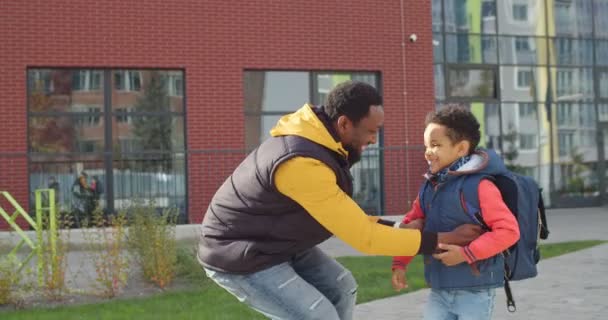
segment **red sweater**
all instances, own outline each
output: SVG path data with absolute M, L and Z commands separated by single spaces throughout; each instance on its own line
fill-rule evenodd
M 491 230 L 483 234 L 466 246 L 462 248 L 463 254 L 468 264 L 494 256 L 505 250 L 515 243 L 519 238 L 519 229 L 517 221 L 504 202 L 498 189 L 490 180 L 482 180 L 479 185 L 478 189 L 479 201 L 483 219 Z M 416 198 L 411 209 L 405 216 L 402 222 L 406 224 L 417 219 L 424 219 L 425 215 L 420 206 L 419 199 Z M 400 256 L 402 257 L 394 257 L 392 267 L 394 270 L 396 268 L 405 269 L 413 257 Z

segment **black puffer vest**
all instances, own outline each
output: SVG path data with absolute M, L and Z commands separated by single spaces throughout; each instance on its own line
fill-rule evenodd
M 198 253 L 199 262 L 207 268 L 230 273 L 252 273 L 289 260 L 294 254 L 313 247 L 329 238 L 331 234 L 305 211 L 299 204 L 277 191 L 274 185 L 274 173 L 280 164 L 294 157 L 307 157 L 316 159 L 321 161 L 334 171 L 339 186 L 347 195 L 352 195 L 352 179 L 346 159 L 340 154 L 310 140 L 297 136 L 280 136 L 268 139 L 250 154 L 246 158 L 223 184 L 212 199 L 203 221 Z

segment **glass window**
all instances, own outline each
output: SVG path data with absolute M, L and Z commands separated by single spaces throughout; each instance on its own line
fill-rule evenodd
M 546 61 L 545 53 L 546 43 L 544 38 L 535 37 L 519 36 L 512 37 L 508 36 L 502 36 L 500 39 L 500 48 L 499 52 L 501 64 L 514 64 L 523 65 L 530 64 L 534 65 Z
M 594 95 L 593 80 L 593 72 L 591 68 L 553 68 L 552 74 L 555 74 L 556 80 L 555 79 L 556 86 L 555 90 L 556 94 L 555 99 L 558 101 L 571 101 L 592 100 Z
M 559 195 L 597 196 L 597 184 L 598 180 L 594 176 L 596 172 L 598 157 L 597 145 L 589 146 L 589 140 L 590 134 L 595 135 L 595 126 L 588 128 L 577 129 L 558 129 L 558 139 L 557 144 L 559 157 L 557 161 L 560 169 L 556 171 L 556 182 Z
M 534 134 L 520 134 L 519 137 L 519 147 L 523 150 L 533 150 L 537 148 L 538 146 L 537 141 L 538 143 L 538 135 Z
M 114 89 L 121 91 L 139 91 L 141 88 L 141 73 L 136 70 L 120 70 L 114 72 Z
M 598 81 L 599 95 L 600 99 L 608 99 L 608 69 L 602 69 L 598 71 Z
M 604 65 L 608 66 L 608 41 L 603 41 L 595 40 L 594 42 L 596 49 L 596 63 L 599 65 Z
M 492 64 L 497 63 L 497 51 L 496 36 L 486 36 L 466 34 L 448 34 L 446 37 L 447 46 L 446 57 L 448 62 L 473 63 L 488 63 Z
M 533 74 L 531 70 L 518 70 L 517 75 L 517 87 L 520 88 L 529 88 L 533 80 Z
M 122 151 L 120 152 L 125 152 L 129 151 L 119 147 L 124 144 L 135 147 L 132 152 L 139 152 L 143 151 L 148 152 L 172 152 L 183 151 L 185 147 L 184 139 L 183 116 L 163 115 L 139 115 L 136 113 L 131 113 L 126 116 L 129 120 L 125 122 L 118 121 L 124 117 L 123 115 L 114 116 L 112 135 L 113 147 Z
M 593 40 L 580 40 L 569 38 L 553 38 L 556 58 L 555 62 L 559 65 L 591 65 L 593 62 Z
M 270 129 L 275 126 L 281 116 L 296 110 L 306 103 L 317 105 L 324 104 L 328 94 L 336 85 L 348 80 L 362 81 L 378 87 L 379 78 L 377 74 L 366 72 L 304 72 L 244 71 L 244 84 L 245 140 L 247 149 L 252 149 L 268 138 Z M 351 172 L 355 178 L 353 188 L 353 197 L 368 214 L 380 214 L 381 210 L 380 192 L 381 188 L 380 165 L 380 152 L 378 144 L 365 149 L 361 161 L 351 166 Z
M 443 37 L 438 33 L 433 33 L 433 52 L 434 62 L 439 63 L 443 62 L 444 57 L 443 54 L 443 47 L 444 49 L 443 42 Z
M 608 0 L 593 0 L 594 2 L 593 13 L 594 11 L 595 29 L 595 37 L 600 38 L 608 39 Z
M 144 199 L 154 202 L 157 207 L 183 209 L 185 205 L 186 193 L 185 187 L 186 183 L 184 154 L 170 154 L 166 153 L 158 154 L 149 154 L 125 155 L 114 159 L 112 163 L 113 173 L 114 207 L 119 210 L 127 208 L 132 203 L 133 199 Z M 180 216 L 180 222 L 185 222 L 185 216 Z
M 434 77 L 435 97 L 436 99 L 441 100 L 445 99 L 445 82 L 444 69 L 442 64 L 438 64 L 434 65 Z
M 557 123 L 560 128 L 572 128 L 576 127 L 577 123 L 575 115 L 576 113 L 575 104 L 570 102 L 561 102 L 556 104 L 557 116 Z
M 506 165 L 509 169 L 523 174 L 525 172 L 523 168 L 527 167 L 530 170 L 538 167 L 540 162 L 539 158 L 542 154 L 538 148 L 541 143 L 541 134 L 538 116 L 538 104 L 528 103 L 503 103 L 501 106 L 501 118 L 502 122 L 493 130 L 499 133 L 502 138 L 502 155 Z
M 463 0 L 453 1 L 449 1 L 444 1 L 445 19 L 445 32 L 452 32 L 487 33 L 496 33 L 495 23 L 496 19 L 496 5 L 494 0 L 484 0 L 480 7 L 478 0 Z
M 496 70 L 493 68 L 479 68 L 456 66 L 450 66 L 448 76 L 448 88 L 450 97 L 477 98 L 496 99 Z
M 519 114 L 520 120 L 523 120 L 529 118 L 536 118 L 537 116 L 537 105 L 533 103 L 518 103 L 519 109 Z
M 441 32 L 442 30 L 443 22 L 442 3 L 441 5 L 442 0 L 432 0 L 432 28 L 433 32 Z
M 536 91 L 542 88 L 538 88 L 537 83 L 538 74 L 541 72 L 546 75 L 546 69 L 542 68 L 528 67 L 523 67 L 501 66 L 500 70 L 501 82 L 501 96 L 503 101 L 525 101 L 529 102 L 536 101 L 544 101 L 544 93 L 538 92 Z
M 74 69 L 28 69 L 28 93 L 29 112 L 73 112 L 86 113 L 102 109 L 103 103 L 103 91 L 102 71 L 98 70 Z
M 580 151 L 585 151 L 585 148 L 597 148 L 596 129 L 596 123 L 595 106 L 592 104 L 565 102 L 556 103 L 558 131 L 562 134 L 560 145 L 560 155 L 564 156 L 568 154 L 569 150 L 574 146 L 573 143 L 578 147 Z
M 598 106 L 598 120 L 602 122 L 608 122 L 608 103 L 600 103 Z M 604 141 L 608 143 L 608 140 Z
M 28 129 L 30 157 L 30 185 L 35 188 L 48 183 L 59 191 L 58 201 L 61 210 L 72 212 L 78 227 L 84 219 L 90 219 L 93 209 L 99 207 L 112 212 L 126 205 L 118 189 L 128 186 L 132 192 L 145 201 L 155 201 L 159 208 L 171 207 L 180 209 L 180 222 L 186 222 L 185 201 L 185 192 L 175 193 L 175 189 L 185 190 L 183 154 L 176 156 L 177 152 L 185 151 L 183 105 L 184 85 L 182 71 L 146 70 L 39 69 L 28 69 Z M 138 164 L 128 168 L 132 174 L 127 183 L 121 180 L 123 167 L 117 167 L 117 159 L 129 157 Z M 104 78 L 113 80 L 111 87 L 104 87 Z M 112 132 L 112 141 L 106 141 L 107 132 Z M 133 175 L 135 167 L 145 168 Z M 108 115 L 112 118 L 111 124 L 104 121 Z M 106 182 L 113 180 L 114 184 L 108 187 Z M 180 172 L 175 178 L 175 170 L 179 167 Z M 158 190 L 165 190 L 162 196 Z M 156 180 L 146 177 L 155 176 Z M 113 198 L 115 202 L 106 202 Z
M 555 36 L 578 36 L 587 37 L 592 35 L 592 3 L 588 0 L 570 0 L 566 1 L 553 1 L 554 21 L 549 21 L 549 24 L 555 24 Z
M 528 20 L 528 8 L 527 4 L 520 4 L 516 3 L 512 5 L 513 20 L 518 21 L 522 21 L 527 22 Z
M 104 150 L 103 117 L 99 114 L 92 114 L 90 115 L 71 116 L 67 115 L 55 116 L 31 116 L 29 119 L 29 141 L 30 151 L 49 154 L 79 152 L 87 153 L 92 152 L 100 152 Z
M 102 80 L 102 72 L 93 70 L 80 70 L 78 71 L 73 71 L 72 74 L 73 78 L 72 83 L 73 90 L 78 91 L 96 91 L 102 88 L 101 78 Z
M 546 35 L 544 17 L 544 0 L 513 0 L 511 1 L 497 1 L 498 17 L 498 23 L 499 33 L 507 35 L 509 34 L 516 35 Z

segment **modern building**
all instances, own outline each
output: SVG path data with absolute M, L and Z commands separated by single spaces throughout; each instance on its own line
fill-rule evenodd
M 608 135 L 608 0 L 555 1 L 551 0 L 476 0 L 390 1 L 379 4 L 366 1 L 326 1 L 318 4 L 264 0 L 239 4 L 222 1 L 148 1 L 144 4 L 110 0 L 98 2 L 4 2 L 0 7 L 0 63 L 5 75 L 1 78 L 0 191 L 9 191 L 29 210 L 34 189 L 55 187 L 61 209 L 69 212 L 86 211 L 95 204 L 112 213 L 125 208 L 136 198 L 163 208 L 178 208 L 181 222 L 200 223 L 212 194 L 245 155 L 265 138 L 278 118 L 308 102 L 320 104 L 334 85 L 350 78 L 374 84 L 384 95 L 386 121 L 377 146 L 368 148 L 362 161 L 353 168 L 356 200 L 371 214 L 397 214 L 405 212 L 417 194 L 425 168 L 422 139 L 425 113 L 447 101 L 468 104 L 483 125 L 482 145 L 499 150 L 513 168 L 538 178 L 553 206 L 599 204 L 606 192 L 605 153 Z M 11 207 L 0 199 L 2 209 Z
M 447 102 L 459 102 L 469 105 L 482 121 L 483 131 L 482 143 L 501 152 L 512 169 L 536 178 L 544 189 L 546 202 L 555 207 L 569 206 L 596 205 L 606 201 L 606 152 L 608 145 L 608 31 L 608 0 L 434 0 L 432 4 L 435 87 L 437 105 Z

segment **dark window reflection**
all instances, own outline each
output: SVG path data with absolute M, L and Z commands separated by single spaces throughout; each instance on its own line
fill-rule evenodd
M 480 69 L 466 68 L 450 68 L 448 80 L 449 82 L 449 95 L 453 97 L 467 97 L 488 98 L 495 99 L 496 97 L 495 85 L 496 81 L 496 70 L 489 68 Z
M 56 200 L 59 210 L 71 213 L 75 227 L 90 221 L 94 209 L 113 210 L 124 208 L 128 198 L 138 197 L 146 203 L 155 203 L 158 208 L 178 208 L 181 215 L 180 221 L 185 222 L 185 164 L 183 152 L 185 148 L 184 129 L 184 76 L 181 70 L 107 70 L 85 69 L 28 69 L 28 130 L 30 157 L 30 184 L 33 190 L 40 188 L 51 188 L 56 190 Z M 105 87 L 106 76 L 111 80 L 111 86 Z M 106 140 L 110 129 L 112 133 L 110 142 Z M 106 117 L 113 120 L 106 124 Z M 115 181 L 110 186 L 107 181 Z M 130 192 L 125 193 L 125 185 Z M 111 96 L 111 101 L 104 98 Z

